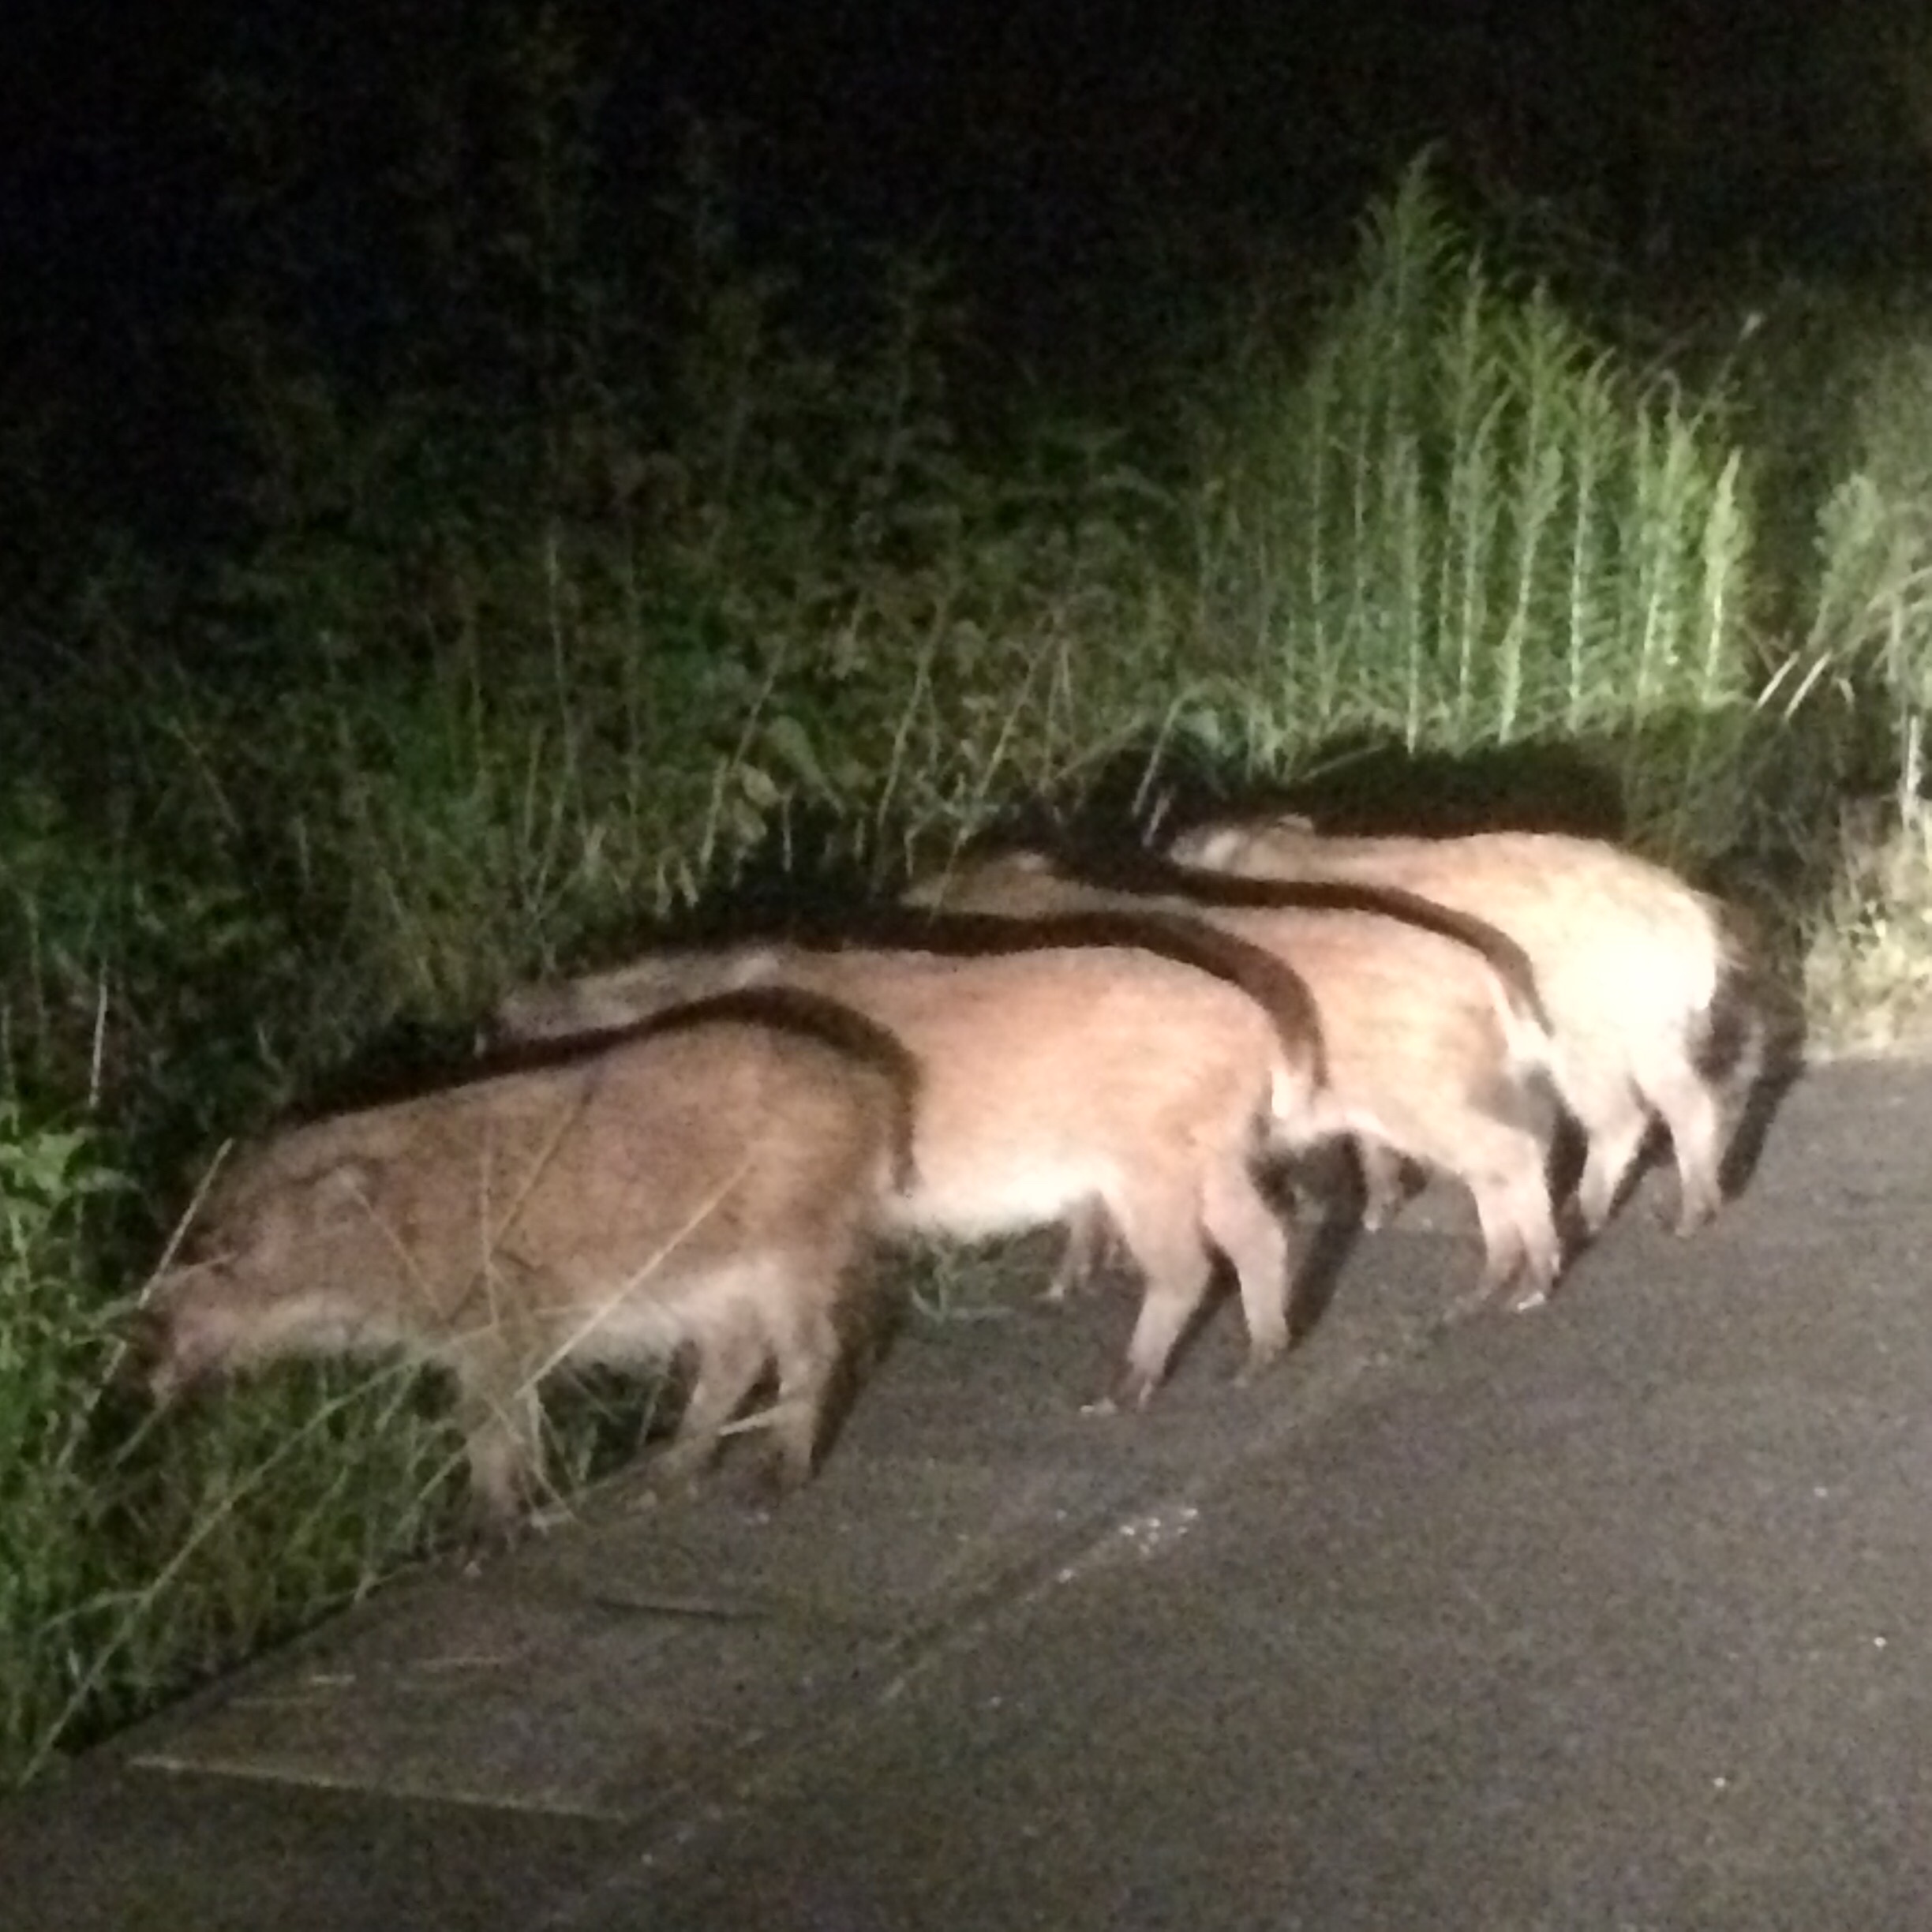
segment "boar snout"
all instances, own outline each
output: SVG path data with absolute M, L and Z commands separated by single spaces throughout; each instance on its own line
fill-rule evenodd
M 111 1331 L 118 1345 L 109 1380 L 111 1387 L 122 1394 L 156 1398 L 155 1380 L 169 1353 L 170 1322 L 162 1311 L 148 1305 L 130 1308 L 114 1319 Z
M 187 1365 L 176 1343 L 175 1324 L 169 1316 L 158 1309 L 143 1309 L 131 1317 L 125 1337 L 125 1349 L 116 1380 L 128 1392 L 142 1394 L 158 1408 L 171 1407 L 197 1377 L 187 1371 Z
M 160 1410 L 170 1408 L 213 1381 L 219 1368 L 219 1351 L 197 1341 L 194 1329 L 174 1308 L 151 1302 L 129 1312 L 123 1330 L 124 1352 L 114 1380 L 130 1392 L 144 1395 Z

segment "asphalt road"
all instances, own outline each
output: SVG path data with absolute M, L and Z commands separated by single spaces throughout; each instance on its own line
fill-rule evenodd
M 12 1928 L 750 1928 L 1343 1929 L 1892 1928 L 1932 1923 L 1932 1319 L 1924 1279 L 1932 1267 L 1932 1070 L 1848 1064 L 1810 1076 L 1786 1100 L 1752 1184 L 1715 1228 L 1679 1242 L 1639 1198 L 1543 1312 L 1442 1325 L 1441 1310 L 1477 1266 L 1461 1204 L 1432 1196 L 1348 1256 L 1323 1316 L 1281 1372 L 1237 1390 L 1238 1320 L 1219 1309 L 1146 1416 L 1080 1416 L 1132 1319 L 1126 1295 L 1054 1313 L 1010 1291 L 978 1320 L 915 1325 L 880 1369 L 813 1491 L 766 1515 L 724 1486 L 690 1511 L 640 1514 L 620 1481 L 569 1526 L 474 1578 L 433 1569 L 0 1807 L 0 1924 Z

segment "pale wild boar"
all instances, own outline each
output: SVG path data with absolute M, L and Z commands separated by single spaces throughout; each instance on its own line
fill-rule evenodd
M 213 1189 L 187 1264 L 161 1275 L 141 1308 L 140 1355 L 152 1392 L 163 1401 L 214 1372 L 252 1368 L 288 1356 L 399 1350 L 454 1374 L 480 1527 L 511 1529 L 541 1473 L 540 1377 L 557 1364 L 653 1365 L 689 1351 L 696 1373 L 675 1440 L 653 1472 L 661 1484 L 686 1481 L 710 1461 L 722 1431 L 770 1368 L 777 1388 L 769 1421 L 774 1473 L 790 1483 L 809 1476 L 841 1351 L 840 1316 L 882 1202 L 908 1178 L 914 1070 L 897 1043 L 859 1017 L 806 996 L 771 991 L 720 998 L 592 1050 L 548 1058 L 405 1102 L 292 1128 L 242 1157 Z
M 1268 956 L 1175 922 L 1103 917 L 1023 930 L 1008 921 L 957 922 L 927 931 L 931 949 L 770 945 L 657 953 L 611 972 L 512 994 L 498 1010 L 498 1025 L 511 1039 L 548 1038 L 623 1024 L 672 1002 L 731 986 L 782 980 L 848 1003 L 904 1042 L 921 1070 L 913 1185 L 888 1215 L 904 1232 L 971 1242 L 1049 1225 L 1097 1202 L 1144 1272 L 1145 1295 L 1111 1402 L 1144 1404 L 1164 1376 L 1177 1342 L 1208 1290 L 1215 1250 L 1234 1270 L 1246 1322 L 1251 1372 L 1288 1344 L 1288 1236 L 1255 1180 L 1256 1160 L 1271 1144 L 1296 1144 L 1321 1132 L 1320 1054 L 1304 988 Z
M 1556 1088 L 1584 1133 L 1586 1149 L 1575 1205 L 1586 1232 L 1599 1232 L 1612 1215 L 1655 1117 L 1669 1132 L 1679 1178 L 1679 1231 L 1693 1230 L 1720 1209 L 1728 1122 L 1718 1075 L 1747 1084 L 1764 1046 L 1762 1020 L 1751 998 L 1752 964 L 1735 915 L 1665 869 L 1605 842 L 1571 836 L 1506 832 L 1449 838 L 1325 837 L 1296 817 L 1200 826 L 1176 839 L 1170 850 L 1177 862 L 1227 874 L 1274 880 L 1339 879 L 1401 888 L 1486 919 L 1513 935 L 1531 960 L 1555 1029 Z
M 1472 1303 L 1507 1294 L 1511 1307 L 1531 1308 L 1545 1299 L 1563 1263 L 1547 1178 L 1548 1106 L 1538 1090 L 1552 1051 L 1532 977 L 1516 949 L 1476 922 L 1437 921 L 1465 933 L 1462 938 L 1387 912 L 1324 908 L 1381 903 L 1378 894 L 1312 895 L 1312 905 L 1280 889 L 1171 880 L 1185 890 L 1151 900 L 1062 871 L 1044 853 L 1021 851 L 964 863 L 914 890 L 915 902 L 1027 919 L 1084 908 L 1148 904 L 1208 923 L 1280 957 L 1314 997 L 1329 1091 L 1324 1121 L 1332 1130 L 1460 1179 L 1474 1197 L 1486 1260 Z M 1075 1225 L 1065 1272 L 1077 1276 L 1106 1234 L 1091 1215 Z M 1168 878 L 1170 870 L 1153 866 L 1147 876 Z

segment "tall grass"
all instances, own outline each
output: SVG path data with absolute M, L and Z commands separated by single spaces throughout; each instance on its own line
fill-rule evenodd
M 1655 843 L 1684 853 L 1710 834 L 1705 787 L 1730 758 L 1760 678 L 1750 653 L 1752 520 L 1743 451 L 1732 442 L 1720 397 L 1699 402 L 1665 375 L 1642 381 L 1537 287 L 1522 290 L 1489 265 L 1453 219 L 1425 159 L 1368 223 L 1357 268 L 1308 357 L 1291 364 L 1259 358 L 1220 414 L 1197 526 L 1200 630 L 1234 689 L 1216 703 L 1216 724 L 1245 763 L 1271 774 L 1296 769 L 1324 743 L 1350 733 L 1436 751 L 1563 740 L 1641 742 L 1640 721 L 1683 721 L 1669 753 L 1645 740 L 1619 769 L 1632 818 Z
M 1923 1048 L 1932 1038 L 1932 818 L 1926 800 L 1927 718 L 1932 717 L 1932 348 L 1919 311 L 1901 305 L 1888 315 L 1855 314 L 1840 332 L 1844 347 L 1832 388 L 1843 399 L 1822 467 L 1830 484 L 1818 515 L 1814 597 L 1807 635 L 1762 694 L 1784 728 L 1834 733 L 1852 791 L 1835 827 L 1837 866 L 1829 900 L 1808 936 L 1804 976 L 1819 1038 L 1838 1046 Z
M 0 1106 L 0 1301 L 7 1315 L 0 1332 L 0 1508 L 9 1526 L 9 1559 L 0 1567 L 0 1642 L 9 1664 L 0 1675 L 0 1733 L 15 1750 L 50 1733 L 59 1717 L 61 1702 L 90 1647 L 73 1623 L 99 1576 L 99 1486 L 83 1456 L 76 1417 L 85 1415 L 95 1400 L 99 1315 L 77 1249 L 86 1200 L 110 1181 L 79 1130 L 31 1126 L 12 1103 Z

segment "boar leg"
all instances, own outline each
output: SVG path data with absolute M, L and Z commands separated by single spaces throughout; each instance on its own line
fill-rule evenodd
M 1586 1143 L 1585 1164 L 1576 1189 L 1575 1205 L 1585 1234 L 1593 1237 L 1608 1224 L 1649 1129 L 1649 1115 L 1623 1069 L 1586 1068 L 1567 1063 L 1559 1084 L 1564 1099 L 1584 1133 Z
M 1725 1133 L 1724 1112 L 1711 1086 L 1683 1055 L 1659 1054 L 1653 1062 L 1638 1069 L 1638 1080 L 1643 1093 L 1670 1130 L 1679 1186 L 1676 1232 L 1688 1235 L 1713 1218 L 1724 1204 L 1721 1173 Z
M 812 1477 L 824 1416 L 841 1354 L 838 1330 L 827 1306 L 814 1305 L 781 1333 L 776 1350 L 778 1371 L 777 1408 L 771 1425 L 773 1451 L 770 1464 L 774 1480 L 781 1488 L 800 1488 Z
M 1562 1269 L 1563 1253 L 1544 1166 L 1544 1149 L 1534 1136 L 1500 1122 L 1485 1122 L 1480 1138 L 1488 1144 L 1465 1170 L 1475 1201 L 1485 1247 L 1485 1267 L 1473 1300 L 1484 1303 L 1513 1288 L 1506 1304 L 1515 1311 L 1542 1306 Z
M 1113 1231 L 1104 1204 L 1094 1198 L 1074 1208 L 1065 1219 L 1065 1237 L 1060 1258 L 1043 1299 L 1057 1305 L 1090 1288 L 1104 1265 Z
M 730 1422 L 767 1368 L 771 1350 L 760 1325 L 735 1312 L 732 1319 L 706 1327 L 697 1340 L 698 1372 L 672 1441 L 659 1456 L 651 1473 L 650 1488 L 664 1494 L 687 1488 L 713 1460 L 724 1427 Z
M 492 1541 L 512 1540 L 533 1501 L 541 1476 L 542 1411 L 534 1378 L 495 1350 L 471 1350 L 459 1364 L 458 1419 L 464 1431 L 470 1477 L 471 1511 L 477 1531 Z
M 1112 1217 L 1124 1245 L 1144 1275 L 1145 1286 L 1141 1308 L 1128 1350 L 1126 1363 L 1111 1395 L 1097 1407 L 1145 1406 L 1159 1385 L 1183 1331 L 1204 1300 L 1211 1278 L 1211 1260 L 1203 1240 L 1192 1187 L 1182 1189 L 1164 1178 L 1110 1202 Z
M 1411 1194 L 1412 1165 L 1402 1153 L 1384 1143 L 1361 1137 L 1353 1142 L 1362 1183 L 1361 1227 L 1370 1233 L 1387 1226 Z
M 1200 1226 L 1235 1271 L 1249 1338 L 1249 1354 L 1241 1379 L 1251 1378 L 1279 1357 L 1289 1346 L 1290 1244 L 1283 1224 L 1260 1191 L 1245 1159 L 1237 1155 L 1222 1164 L 1211 1166 L 1203 1180 Z

